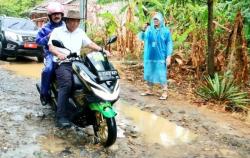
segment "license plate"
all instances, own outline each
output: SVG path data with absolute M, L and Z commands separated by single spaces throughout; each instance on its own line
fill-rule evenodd
M 24 48 L 37 48 L 37 44 L 35 43 L 25 43 L 24 46 Z
M 119 79 L 120 78 L 117 70 L 112 70 L 110 71 L 100 71 L 98 72 L 98 76 L 100 81 L 105 81 Z

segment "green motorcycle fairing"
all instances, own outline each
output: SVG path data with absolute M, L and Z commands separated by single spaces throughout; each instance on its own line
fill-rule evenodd
M 115 111 L 112 107 L 111 103 L 109 102 L 103 102 L 101 103 L 91 103 L 89 106 L 91 110 L 93 110 L 98 111 L 104 115 L 104 117 L 109 118 L 111 118 L 117 115 L 117 111 L 116 113 Z

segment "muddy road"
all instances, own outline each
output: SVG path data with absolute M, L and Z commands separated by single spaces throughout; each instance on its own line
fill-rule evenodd
M 167 101 L 159 101 L 157 96 L 141 97 L 139 93 L 141 89 L 122 80 L 121 85 L 121 99 L 114 105 L 118 111 L 118 115 L 116 119 L 118 128 L 118 137 L 116 143 L 109 148 L 104 148 L 100 145 L 93 143 L 93 132 L 91 127 L 83 129 L 73 127 L 66 130 L 60 130 L 55 127 L 54 116 L 54 112 L 47 106 L 42 106 L 39 101 L 39 96 L 35 87 L 35 83 L 39 82 L 39 75 L 42 68 L 42 64 L 38 64 L 34 61 L 26 59 L 20 61 L 0 62 L 0 158 L 48 158 L 61 157 L 76 158 L 80 157 L 85 158 L 93 157 L 110 158 L 116 157 L 123 158 L 215 158 L 246 158 L 250 157 L 250 125 L 248 121 L 244 121 L 234 118 L 231 114 L 212 111 L 204 107 L 197 107 L 188 103 L 188 99 L 182 96 L 171 94 Z

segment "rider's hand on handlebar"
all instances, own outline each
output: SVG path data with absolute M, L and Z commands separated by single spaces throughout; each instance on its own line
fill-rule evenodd
M 107 56 L 112 56 L 112 54 L 107 50 L 103 49 L 103 52 L 107 54 Z
M 58 60 L 65 60 L 66 59 L 66 55 L 61 53 L 56 56 L 60 59 Z

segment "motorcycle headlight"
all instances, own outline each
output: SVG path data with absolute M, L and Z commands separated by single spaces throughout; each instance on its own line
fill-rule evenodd
M 13 32 L 6 31 L 5 34 L 6 39 L 13 41 L 18 41 L 16 42 L 21 41 L 22 41 L 22 39 L 21 35 L 19 35 Z

